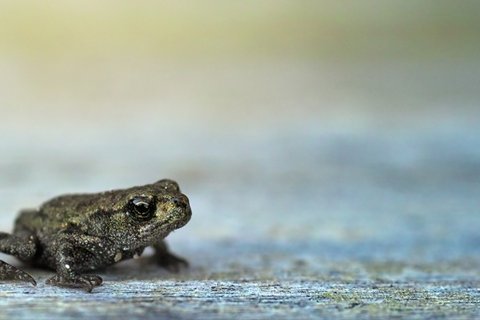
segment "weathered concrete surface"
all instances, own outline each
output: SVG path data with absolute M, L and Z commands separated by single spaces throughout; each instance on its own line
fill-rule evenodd
M 204 137 L 201 149 L 192 149 L 195 139 L 187 136 L 177 136 L 175 152 L 162 156 L 149 148 L 153 142 L 169 146 L 167 138 L 146 138 L 140 145 L 110 138 L 108 152 L 101 149 L 103 140 L 86 143 L 95 153 L 81 153 L 88 148 L 80 145 L 66 157 L 56 159 L 50 151 L 57 147 L 56 143 L 42 145 L 42 151 L 28 142 L 2 145 L 7 155 L 19 149 L 38 155 L 35 160 L 3 157 L 1 189 L 2 230 L 10 230 L 16 209 L 36 204 L 58 193 L 80 191 L 92 191 L 144 183 L 166 176 L 176 178 L 190 197 L 194 213 L 190 224 L 170 236 L 171 249 L 190 260 L 192 268 L 178 275 L 171 275 L 151 264 L 148 258 L 127 262 L 100 272 L 106 282 L 91 293 L 45 286 L 44 281 L 51 273 L 47 271 L 29 270 L 40 282 L 36 288 L 21 284 L 0 284 L 0 318 L 108 318 L 112 317 L 185 319 L 272 318 L 284 319 L 349 318 L 383 318 L 393 316 L 405 318 L 480 318 L 480 213 L 480 141 L 476 129 L 465 129 L 454 132 L 398 132 L 393 136 L 380 137 L 367 132 L 341 135 L 315 130 L 306 133 L 302 130 L 265 132 L 256 136 Z M 143 157 L 124 156 L 126 148 Z

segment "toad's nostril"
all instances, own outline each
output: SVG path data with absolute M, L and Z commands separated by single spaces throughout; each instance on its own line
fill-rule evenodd
M 188 198 L 187 200 L 186 196 L 181 195 L 173 198 L 172 201 L 175 205 L 180 207 L 185 208 L 188 206 Z

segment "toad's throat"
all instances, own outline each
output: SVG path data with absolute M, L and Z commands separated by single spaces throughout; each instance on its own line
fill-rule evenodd
M 172 217 L 172 218 L 166 220 L 162 222 L 157 223 L 144 226 L 139 230 L 138 238 L 146 245 L 148 245 L 155 241 L 160 240 L 164 238 L 173 231 L 182 227 L 187 223 L 189 219 L 177 219 Z

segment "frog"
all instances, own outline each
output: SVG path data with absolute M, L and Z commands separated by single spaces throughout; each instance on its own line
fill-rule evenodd
M 191 218 L 192 212 L 188 197 L 180 191 L 178 183 L 169 179 L 163 179 L 154 183 L 145 185 L 96 193 L 69 194 L 58 196 L 44 203 L 35 209 L 21 210 L 16 218 L 12 233 L 0 232 L 0 252 L 13 256 L 28 265 L 54 270 L 55 274 L 46 280 L 46 284 L 60 287 L 84 289 L 88 293 L 102 284 L 103 279 L 93 272 L 128 259 L 140 257 L 146 247 L 154 247 L 154 259 L 158 265 L 172 272 L 177 272 L 189 266 L 187 260 L 172 253 L 165 242 L 165 238 L 173 231 L 185 226 Z M 30 283 L 35 287 L 38 283 L 30 274 L 13 265 L 0 260 L 0 281 L 16 281 Z

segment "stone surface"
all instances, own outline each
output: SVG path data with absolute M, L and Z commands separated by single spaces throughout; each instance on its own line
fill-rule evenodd
M 99 190 L 145 183 L 167 176 L 177 179 L 191 199 L 194 216 L 189 224 L 169 237 L 172 250 L 190 260 L 192 268 L 175 276 L 157 268 L 148 258 L 125 262 L 99 273 L 106 281 L 90 295 L 80 291 L 50 287 L 43 284 L 51 272 L 28 269 L 40 282 L 37 288 L 22 284 L 0 284 L 2 318 L 108 318 L 112 317 L 184 319 L 275 318 L 281 319 L 345 318 L 383 318 L 390 316 L 409 318 L 471 318 L 480 316 L 479 228 L 480 188 L 480 134 L 469 135 L 460 129 L 456 134 L 426 131 L 398 132 L 393 136 L 379 136 L 367 132 L 341 135 L 322 131 L 271 131 L 255 136 L 204 137 L 201 152 L 192 147 L 192 137 L 179 135 L 175 152 L 160 156 L 148 147 L 159 138 L 147 138 L 140 144 L 127 143 L 127 147 L 143 157 L 123 157 L 125 141 L 110 139 L 108 152 L 99 148 L 105 141 L 89 142 L 96 154 L 83 153 L 82 165 L 78 165 L 77 151 L 71 151 L 72 158 L 55 159 L 55 165 L 26 159 L 3 158 L 2 166 L 9 174 L 2 180 L 1 193 L 2 229 L 8 230 L 14 218 L 14 209 L 34 205 L 56 193 Z M 35 153 L 35 148 L 25 141 L 25 145 L 3 143 L 3 148 L 11 155 L 20 147 Z M 45 158 L 51 158 L 48 148 L 42 153 Z M 113 161 L 122 166 L 109 166 Z

